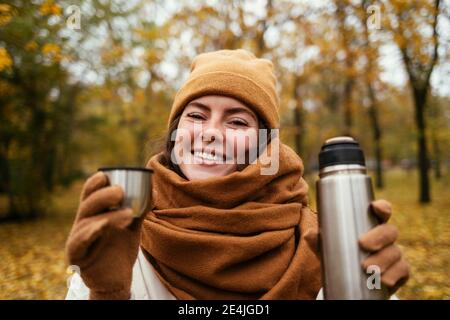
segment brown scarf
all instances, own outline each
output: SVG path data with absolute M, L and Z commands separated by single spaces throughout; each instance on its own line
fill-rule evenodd
M 141 246 L 147 258 L 157 271 L 157 275 L 175 297 L 179 299 L 314 299 L 321 286 L 320 264 L 317 245 L 317 216 L 307 208 L 307 196 L 308 186 L 302 177 L 304 164 L 292 149 L 280 143 L 279 171 L 273 175 L 260 175 L 260 162 L 251 164 L 242 171 L 237 171 L 227 176 L 188 181 L 160 163 L 161 153 L 152 157 L 147 165 L 154 170 L 153 181 L 154 209 L 147 213 L 142 227 Z

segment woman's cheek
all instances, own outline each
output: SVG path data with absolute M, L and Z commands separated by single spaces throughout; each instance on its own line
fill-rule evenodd
M 180 127 L 175 130 L 176 134 L 175 137 L 170 138 L 175 139 L 175 143 L 173 151 L 175 155 L 172 155 L 172 161 L 176 159 L 178 166 L 182 163 L 186 164 L 190 164 L 192 161 L 192 157 L 191 150 L 194 137 L 193 131 L 188 127 Z
M 229 150 L 233 149 L 235 158 L 243 157 L 248 150 L 252 151 L 257 152 L 257 134 L 256 130 L 252 129 L 250 130 L 237 130 L 233 131 L 231 135 L 227 137 L 227 141 L 230 141 L 226 144 L 231 144 L 231 146 L 227 146 Z

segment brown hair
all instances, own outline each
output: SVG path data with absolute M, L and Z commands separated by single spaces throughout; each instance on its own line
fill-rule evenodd
M 178 128 L 179 122 L 181 118 L 181 114 L 173 119 L 168 128 L 167 133 L 163 138 L 163 144 L 160 151 L 161 155 L 161 163 L 168 168 L 172 170 L 182 177 L 187 179 L 180 168 L 177 164 L 172 162 L 171 158 L 171 154 L 175 145 L 175 141 L 172 140 L 172 135 L 174 131 Z M 267 136 L 265 141 L 258 141 L 258 157 L 264 151 L 266 146 L 271 140 L 271 129 L 268 129 L 267 125 L 258 117 L 259 129 L 267 129 Z M 246 163 L 238 165 L 237 171 L 241 171 L 247 167 L 249 163 L 249 154 L 247 151 L 246 158 Z

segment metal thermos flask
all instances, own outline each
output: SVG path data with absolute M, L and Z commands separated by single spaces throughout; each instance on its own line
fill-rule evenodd
M 317 205 L 319 221 L 319 229 L 322 260 L 322 273 L 325 299 L 353 299 L 386 299 L 386 292 L 383 286 L 377 285 L 377 280 L 373 281 L 373 277 L 380 276 L 375 269 L 368 273 L 367 270 L 363 270 L 361 263 L 369 255 L 359 247 L 358 238 L 378 224 L 378 220 L 370 211 L 370 202 L 374 199 L 371 179 L 366 173 L 365 161 L 363 153 L 357 141 L 350 137 L 336 137 L 326 141 L 322 147 L 319 156 L 319 179 L 317 183 Z

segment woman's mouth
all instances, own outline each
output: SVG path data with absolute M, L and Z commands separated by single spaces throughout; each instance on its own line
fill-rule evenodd
M 214 151 L 210 152 L 204 151 L 191 151 L 194 156 L 194 163 L 196 164 L 215 165 L 220 164 L 224 164 L 226 159 L 225 157 L 215 153 Z

